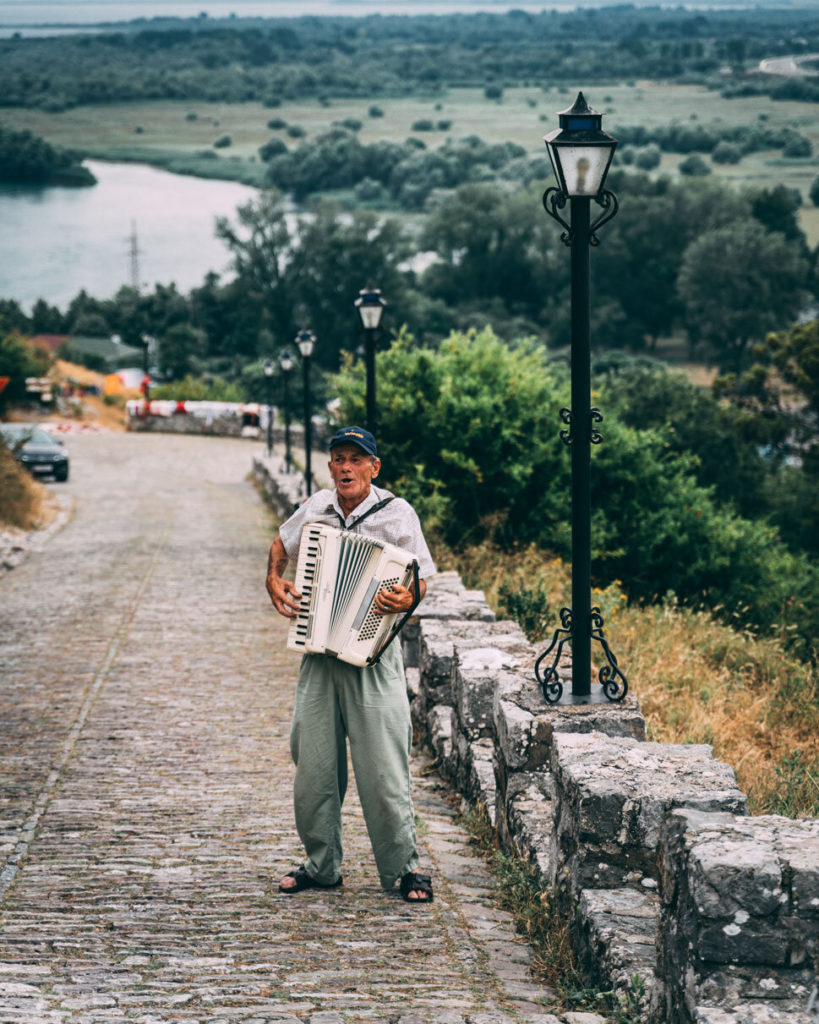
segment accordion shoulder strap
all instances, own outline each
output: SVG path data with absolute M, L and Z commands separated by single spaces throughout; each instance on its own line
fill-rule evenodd
M 394 500 L 395 495 L 390 495 L 372 506 L 358 517 L 347 527 L 343 518 L 335 509 L 333 509 L 341 524 L 341 529 L 346 530 L 352 529 L 367 518 L 387 505 Z

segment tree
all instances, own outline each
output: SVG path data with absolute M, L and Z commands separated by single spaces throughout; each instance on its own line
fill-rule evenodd
M 706 161 L 696 153 L 693 153 L 680 162 L 678 169 L 681 174 L 691 177 L 700 177 L 709 175 L 711 170 Z
M 198 361 L 204 350 L 204 339 L 202 333 L 188 324 L 176 324 L 160 336 L 158 357 L 161 374 L 173 380 L 180 380 L 199 370 Z
M 756 222 L 747 220 L 706 232 L 690 244 L 684 256 L 677 283 L 678 293 L 683 304 L 686 329 L 709 346 L 723 367 L 739 370 L 748 345 L 792 321 L 804 300 L 808 266 L 797 250 L 780 235 L 769 232 Z
M 273 188 L 261 194 L 259 198 L 239 207 L 237 211 L 238 223 L 234 224 L 224 217 L 217 220 L 216 233 L 227 245 L 233 257 L 233 263 L 243 298 L 250 307 L 245 309 L 246 314 L 255 315 L 257 330 L 268 326 L 277 338 L 290 340 L 298 329 L 293 313 L 293 297 L 288 278 L 288 268 L 294 256 L 295 240 L 291 226 L 292 218 L 285 205 L 282 194 Z
M 388 311 L 390 321 L 395 327 L 400 326 L 406 288 L 406 276 L 399 266 L 411 254 L 405 233 L 398 219 L 381 217 L 369 211 L 343 212 L 337 204 L 324 200 L 312 206 L 308 216 L 300 222 L 299 242 L 287 271 L 287 282 L 294 304 L 294 315 L 316 333 L 318 340 L 315 357 L 318 364 L 335 370 L 339 364 L 339 355 L 342 349 L 353 350 L 360 344 L 359 318 L 353 306 L 360 290 L 370 285 L 379 287 L 389 304 Z
M 25 381 L 27 377 L 44 377 L 48 371 L 50 360 L 48 356 L 34 348 L 18 335 L 9 334 L 0 337 L 0 377 L 9 377 L 9 382 L 0 393 L 0 414 L 9 405 L 26 400 Z
M 509 310 L 519 310 L 535 317 L 545 304 L 547 289 L 552 292 L 565 283 L 567 274 L 566 262 L 552 259 L 559 241 L 544 217 L 532 218 L 532 197 L 528 195 L 509 197 L 494 184 L 462 185 L 449 202 L 443 204 L 430 217 L 421 238 L 421 248 L 435 250 L 441 261 L 430 266 L 423 279 L 424 288 L 433 295 L 453 304 L 468 301 L 486 302 L 494 297 L 500 298 Z M 547 274 L 545 264 L 551 259 L 554 265 Z

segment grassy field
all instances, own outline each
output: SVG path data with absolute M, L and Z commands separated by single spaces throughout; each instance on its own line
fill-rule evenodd
M 273 117 L 303 128 L 308 138 L 349 117 L 363 122 L 359 138 L 366 144 L 384 138 L 401 141 L 414 134 L 433 147 L 448 139 L 476 135 L 488 142 L 514 141 L 532 152 L 542 152 L 542 135 L 557 125 L 556 112 L 572 104 L 574 89 L 508 88 L 501 102 L 487 100 L 480 89 L 456 89 L 439 98 L 377 99 L 384 117 L 369 117 L 370 100 L 331 100 L 325 106 L 317 101 L 291 102 L 273 110 L 256 103 L 232 104 L 165 101 L 75 108 L 61 113 L 8 107 L 0 112 L 0 123 L 12 128 L 26 128 L 56 144 L 80 149 L 108 159 L 137 159 L 213 176 L 228 177 L 256 183 L 262 179 L 263 166 L 257 156 L 258 147 L 275 135 L 292 148 L 300 144 L 283 129 L 274 132 L 266 126 Z M 604 127 L 616 136 L 618 126 L 658 126 L 676 122 L 731 126 L 765 123 L 771 127 L 792 126 L 810 138 L 819 154 L 819 106 L 800 102 L 773 102 L 763 96 L 727 100 L 700 86 L 639 81 L 627 84 L 599 85 L 588 91 L 588 102 L 605 114 Z M 802 224 L 812 245 L 819 244 L 819 211 L 811 205 L 807 193 L 818 171 L 815 159 L 783 159 L 780 152 L 761 152 L 744 157 L 737 165 L 712 165 L 714 175 L 738 185 L 769 185 L 780 182 L 799 189 L 803 197 Z M 412 124 L 419 119 L 452 122 L 448 131 L 413 132 Z M 665 153 L 659 172 L 675 174 L 682 156 Z M 227 134 L 233 142 L 228 148 L 212 150 L 213 142 Z M 206 149 L 219 156 L 203 161 L 196 155 Z M 187 163 L 172 165 L 173 158 L 183 158 Z

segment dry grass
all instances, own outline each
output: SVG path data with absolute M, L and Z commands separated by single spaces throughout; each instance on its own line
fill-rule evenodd
M 47 516 L 49 506 L 45 499 L 47 490 L 18 465 L 10 451 L 4 444 L 0 443 L 0 525 L 23 530 L 30 530 L 42 525 Z
M 652 741 L 712 744 L 716 757 L 732 765 L 743 790 L 748 794 L 751 812 L 819 816 L 819 687 L 815 670 L 790 655 L 779 637 L 760 637 L 715 620 L 710 614 L 668 604 L 629 608 L 617 582 L 592 595 L 605 614 L 606 634 L 646 718 Z M 504 617 L 513 609 L 532 640 L 541 643 L 558 624 L 559 606 L 568 603 L 570 567 L 533 547 L 509 554 L 483 544 L 461 554 L 445 554 L 441 564 L 458 570 L 469 586 L 482 587 L 491 606 Z

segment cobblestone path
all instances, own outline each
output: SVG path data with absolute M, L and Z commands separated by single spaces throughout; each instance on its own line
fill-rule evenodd
M 472 855 L 435 777 L 418 770 L 417 804 L 426 865 L 435 873 L 436 902 L 427 908 L 412 907 L 380 891 L 354 790 L 346 808 L 345 887 L 289 897 L 277 893 L 276 878 L 301 858 L 292 820 L 288 732 L 297 661 L 284 647 L 286 627 L 270 607 L 262 583 L 272 521 L 247 480 L 252 448 L 247 442 L 166 435 L 93 435 L 71 439 L 72 480 L 59 488 L 76 502 L 73 518 L 46 546 L 0 580 L 0 1024 L 100 1022 L 267 1024 L 440 1021 L 449 1024 L 556 1020 L 543 1009 L 549 994 L 528 980 L 527 951 L 489 900 L 490 880 L 481 860 Z

